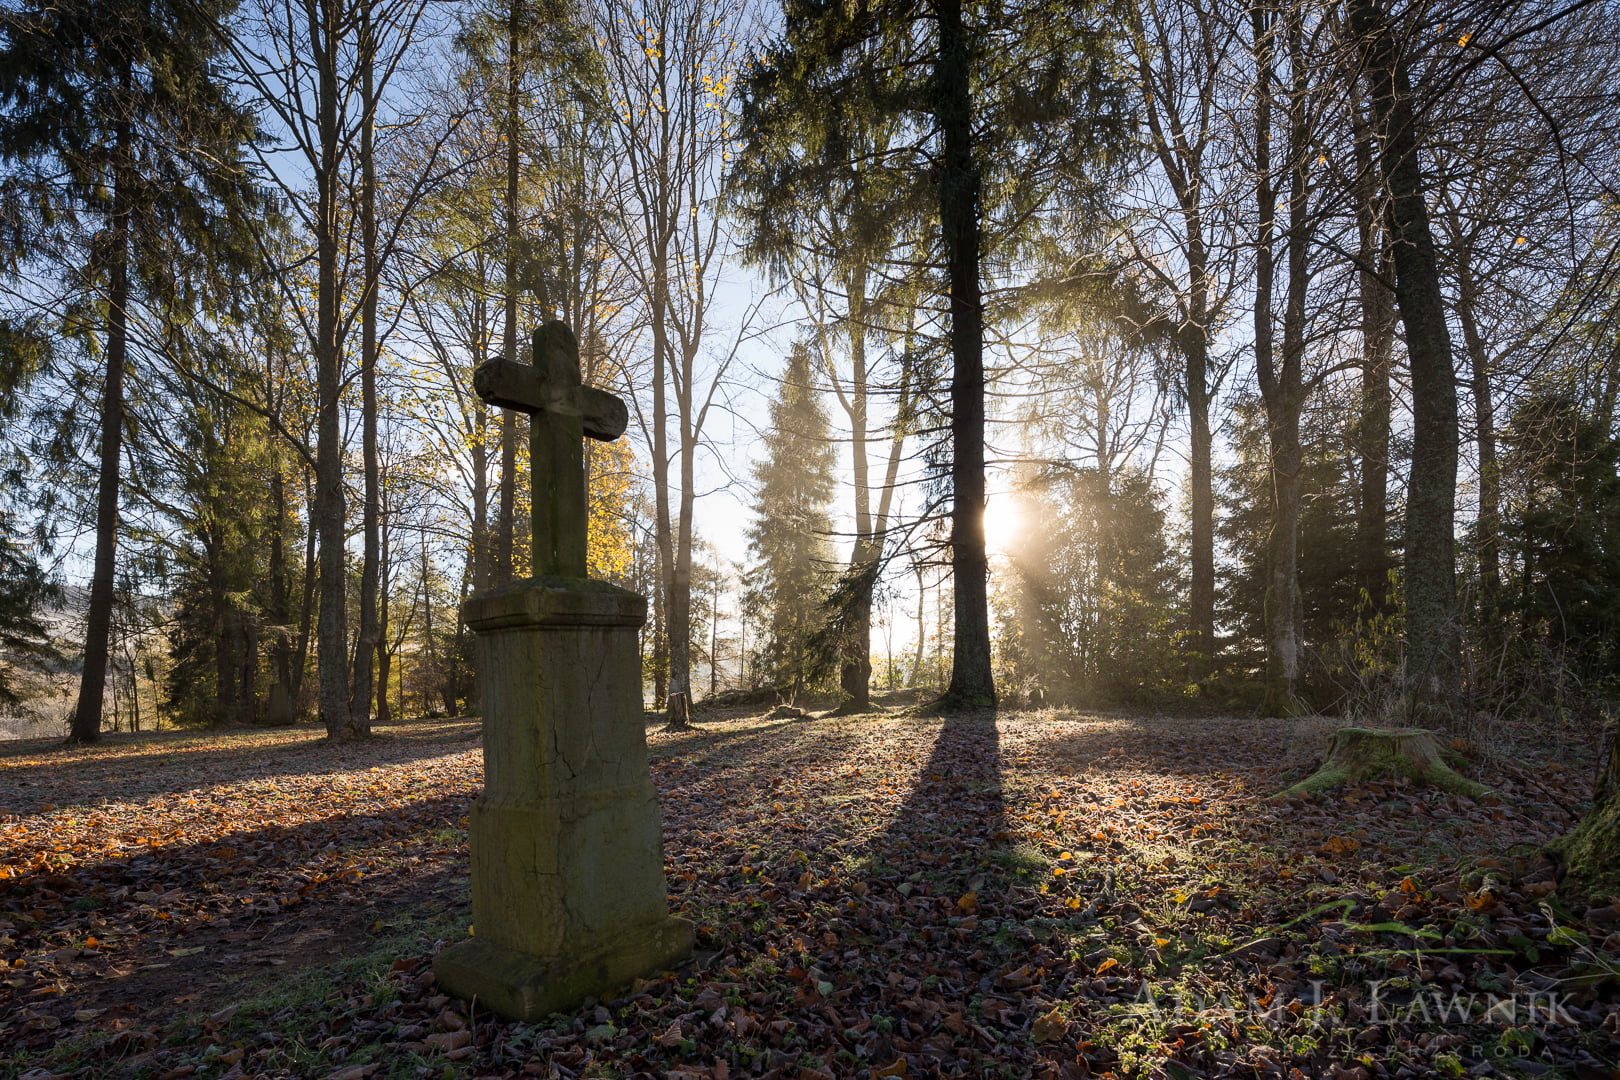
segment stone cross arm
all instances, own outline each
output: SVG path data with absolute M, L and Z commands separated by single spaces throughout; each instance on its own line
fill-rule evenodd
M 552 321 L 535 333 L 533 365 L 498 359 L 481 364 L 474 372 L 474 391 L 488 404 L 532 414 L 546 412 L 558 416 L 576 414 L 580 417 L 584 435 L 602 441 L 614 441 L 625 432 L 628 422 L 628 408 L 622 399 L 606 391 L 582 385 L 576 346 L 572 333 L 562 322 Z
M 532 501 L 533 574 L 584 578 L 586 571 L 587 512 L 582 437 L 612 442 L 623 434 L 629 421 L 626 403 L 615 395 L 582 384 L 577 340 L 567 324 L 552 319 L 534 333 L 532 365 L 496 358 L 475 369 L 472 386 L 479 397 L 490 404 L 534 415 L 530 432 Z

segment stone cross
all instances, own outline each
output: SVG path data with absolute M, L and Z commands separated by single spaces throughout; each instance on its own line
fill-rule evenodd
M 625 402 L 611 393 L 582 384 L 577 338 L 565 323 L 551 319 L 533 334 L 531 365 L 496 358 L 482 364 L 474 371 L 473 389 L 486 403 L 531 414 L 530 451 L 531 455 L 533 576 L 586 577 L 587 508 L 582 437 L 611 442 L 623 435 L 629 414 Z

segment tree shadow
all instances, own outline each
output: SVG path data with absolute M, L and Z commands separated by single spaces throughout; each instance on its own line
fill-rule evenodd
M 907 795 L 886 829 L 867 845 L 875 870 L 921 865 L 959 873 L 965 866 L 979 867 L 1001 847 L 1007 837 L 999 736 L 993 710 L 973 710 L 944 716 L 927 761 L 923 764 L 915 787 Z
M 78 862 L 30 860 L 19 874 L 0 882 L 0 907 L 28 913 L 13 930 L 21 961 L 0 988 L 0 1013 L 25 1000 L 40 1000 L 51 985 L 76 987 L 101 999 L 117 998 L 143 1003 L 121 987 L 186 988 L 188 977 L 203 983 L 216 978 L 219 965 L 280 964 L 286 951 L 315 943 L 314 930 L 326 930 L 346 941 L 378 918 L 373 908 L 419 907 L 430 890 L 438 906 L 461 904 L 465 885 L 450 885 L 466 873 L 468 859 L 463 821 L 473 790 L 285 825 L 274 824 L 167 844 L 145 844 Z M 97 938 L 94 947 L 61 947 Z
M 5 760 L 24 756 L 20 753 L 0 756 L 0 776 L 11 789 L 3 810 L 18 817 L 38 813 L 47 805 L 58 808 L 94 805 L 109 798 L 127 800 L 148 794 L 169 793 L 222 783 L 332 774 L 362 767 L 403 765 L 464 752 L 478 745 L 481 723 L 477 719 L 399 725 L 374 738 L 355 742 L 326 741 L 319 728 L 308 727 L 308 740 L 279 741 L 257 745 L 188 733 L 161 733 L 137 742 L 105 743 L 89 749 L 68 749 L 29 763 Z M 251 728 L 242 734 L 264 733 Z

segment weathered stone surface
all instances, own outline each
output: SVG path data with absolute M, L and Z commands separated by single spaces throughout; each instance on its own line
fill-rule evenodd
M 588 997 L 604 997 L 650 973 L 672 969 L 689 958 L 694 938 L 691 923 L 672 917 L 651 926 L 632 928 L 600 952 L 575 956 L 535 957 L 489 944 L 476 938 L 444 948 L 433 960 L 438 984 L 512 1019 L 534 1022 L 549 1014 L 574 1008 Z
M 449 992 L 478 1000 L 509 1016 L 532 1019 L 594 995 L 606 996 L 635 977 L 667 969 L 690 955 L 692 925 L 668 914 L 659 810 L 647 762 L 637 633 L 647 611 L 644 598 L 601 582 L 543 577 L 469 599 L 462 614 L 474 631 L 484 690 L 485 790 L 470 812 L 474 940 L 448 947 L 434 959 L 438 981 Z
M 535 333 L 532 366 L 495 360 L 480 367 L 474 379 L 479 395 L 495 404 L 531 412 L 532 550 L 537 577 L 472 597 L 461 614 L 476 635 L 475 649 L 483 688 L 485 788 L 469 814 L 474 938 L 440 950 L 433 967 L 442 988 L 517 1019 L 532 1020 L 595 996 L 609 996 L 634 978 L 672 968 L 691 954 L 692 924 L 668 914 L 658 802 L 648 769 L 638 635 L 647 610 L 644 597 L 585 577 L 587 515 L 581 438 L 615 439 L 624 429 L 624 403 L 603 392 L 581 387 L 576 339 L 567 326 L 553 320 Z

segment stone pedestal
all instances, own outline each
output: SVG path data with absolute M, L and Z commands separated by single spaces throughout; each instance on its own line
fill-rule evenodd
M 646 616 L 646 599 L 605 583 L 571 578 L 537 578 L 473 597 L 461 615 L 474 631 L 483 688 L 485 790 L 470 812 L 474 938 L 441 949 L 433 962 L 437 981 L 446 992 L 473 999 L 510 1018 L 529 1020 L 576 1006 L 588 996 L 608 997 L 637 977 L 671 969 L 691 955 L 693 926 L 668 913 L 659 810 L 648 768 L 637 633 Z

